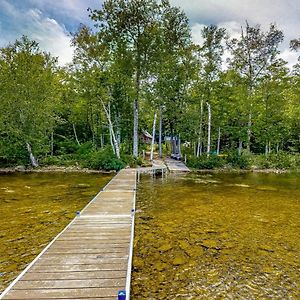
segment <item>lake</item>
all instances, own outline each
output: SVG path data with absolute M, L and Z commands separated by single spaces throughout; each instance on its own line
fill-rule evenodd
M 219 174 L 192 174 L 176 176 L 172 174 L 163 179 L 143 176 L 138 188 L 137 206 L 132 285 L 132 299 L 300 299 L 300 174 L 221 173 Z

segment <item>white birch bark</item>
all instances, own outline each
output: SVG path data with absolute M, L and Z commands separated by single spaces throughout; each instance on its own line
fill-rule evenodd
M 207 102 L 206 102 L 208 110 L 208 127 L 207 134 L 208 132 L 207 141 L 207 156 L 209 156 L 211 143 L 211 105 Z
M 238 154 L 240 156 L 242 152 L 243 143 L 242 140 L 239 140 Z
M 248 119 L 247 137 L 247 149 L 250 153 L 250 147 L 251 137 L 252 129 L 251 131 L 252 123 L 252 114 L 250 110 L 249 114 Z
M 221 131 L 220 127 L 218 127 L 218 133 L 217 148 L 217 155 L 219 155 L 220 151 L 220 145 Z
M 134 101 L 134 118 L 133 135 L 133 155 L 134 157 L 138 157 L 138 101 Z
M 154 146 L 155 138 L 155 130 L 156 124 L 157 112 L 155 112 L 154 117 L 153 125 L 152 136 L 151 148 L 150 157 L 150 161 L 154 160 L 153 159 Z
M 203 118 L 203 100 L 201 100 L 200 115 L 200 120 L 199 133 L 197 149 L 197 156 L 198 158 L 201 154 L 202 156 L 202 128 L 203 124 L 202 126 Z
M 31 161 L 31 165 L 34 167 L 38 167 L 39 166 L 37 161 L 32 152 L 32 149 L 29 143 L 27 142 L 26 141 L 27 152 L 28 150 L 30 161 Z
M 51 147 L 50 145 L 51 151 L 51 156 L 55 155 L 54 154 L 54 134 L 52 130 L 51 135 Z
M 162 108 L 160 105 L 160 113 L 159 128 L 159 157 L 162 158 Z
M 111 119 L 110 107 L 110 103 L 108 103 L 108 108 L 106 108 L 106 107 L 102 100 L 101 101 L 102 105 L 108 121 L 109 128 L 111 140 L 113 150 L 114 150 L 116 155 L 119 160 L 120 158 L 120 148 L 114 132 L 114 131 Z
M 75 138 L 76 141 L 79 146 L 80 146 L 80 143 L 78 139 L 76 128 L 74 123 L 71 125 L 73 126 L 73 130 Z
M 268 148 L 268 141 L 266 141 L 265 146 L 265 156 L 268 156 L 269 151 Z

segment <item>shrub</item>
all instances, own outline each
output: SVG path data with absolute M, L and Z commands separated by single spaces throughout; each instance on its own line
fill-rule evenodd
M 222 157 L 218 157 L 217 155 L 211 155 L 208 157 L 205 155 L 203 155 L 199 157 L 191 156 L 190 155 L 187 159 L 187 166 L 192 168 L 199 169 L 211 169 L 224 167 L 224 166 L 226 162 Z
M 249 168 L 251 164 L 251 156 L 246 152 L 242 152 L 242 154 L 240 155 L 236 152 L 238 151 L 231 151 L 233 152 L 228 152 L 228 154 L 226 158 L 227 163 L 236 168 L 245 169 Z
M 54 152 L 59 155 L 66 154 L 71 154 L 77 151 L 78 147 L 79 147 L 78 144 L 71 140 L 63 140 L 65 141 L 61 141 L 57 142 L 56 146 L 57 150 Z
M 132 168 L 135 168 L 139 166 L 144 166 L 145 163 L 143 162 L 142 158 L 139 157 L 137 158 L 130 155 L 122 155 L 122 158 L 121 156 L 122 161 L 128 165 Z
M 94 146 L 92 142 L 87 142 L 83 144 L 82 144 L 79 146 L 78 147 L 76 153 L 79 158 L 83 158 L 84 159 L 89 157 L 95 150 Z
M 113 153 L 107 149 L 103 149 L 105 150 L 96 151 L 91 154 L 90 153 L 89 160 L 86 161 L 86 166 L 93 169 L 100 170 L 115 170 L 117 171 L 125 167 L 125 163 L 121 160 L 117 159 Z
M 47 156 L 41 159 L 39 162 L 41 166 L 47 166 L 51 165 L 60 166 L 73 166 L 77 164 L 79 164 L 78 163 L 75 156 L 71 154 L 65 154 L 67 155 L 53 156 Z
M 253 163 L 256 167 L 261 168 L 265 168 L 286 169 L 299 169 L 300 167 L 300 155 L 298 154 L 291 154 L 283 152 L 278 152 L 280 153 L 272 153 L 267 156 L 260 154 L 262 155 L 255 155 L 253 158 Z

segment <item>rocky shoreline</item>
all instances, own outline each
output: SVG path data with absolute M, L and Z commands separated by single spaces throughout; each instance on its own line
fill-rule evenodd
M 33 172 L 36 173 L 59 172 L 66 172 L 66 173 L 70 172 L 91 173 L 103 173 L 108 174 L 117 172 L 113 170 L 109 171 L 101 170 L 94 170 L 77 166 L 58 166 L 52 165 L 54 166 L 45 166 L 36 168 L 21 166 L 12 167 L 4 168 L 0 168 L 0 174 L 15 173 L 17 172 L 22 173 L 29 173 Z M 192 172 L 199 173 L 247 173 L 251 172 L 256 173 L 272 173 L 279 174 L 291 172 L 291 170 L 285 169 L 274 169 L 276 168 L 268 169 L 261 169 L 255 168 L 245 169 L 223 168 L 217 169 L 191 169 Z
M 82 168 L 78 166 L 70 166 L 66 167 L 62 166 L 49 166 L 34 168 L 30 167 L 28 168 L 24 166 L 15 166 L 17 167 L 4 168 L 0 168 L 0 174 L 15 173 L 32 173 L 30 172 L 38 173 L 59 172 L 63 172 L 67 173 L 69 172 L 90 173 L 103 173 L 107 174 L 111 173 L 115 173 L 117 171 L 111 170 L 113 171 L 98 170 L 94 170 L 86 168 Z

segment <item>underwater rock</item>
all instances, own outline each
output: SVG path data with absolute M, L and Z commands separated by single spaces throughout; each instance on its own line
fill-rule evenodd
M 198 257 L 202 255 L 203 255 L 204 251 L 203 248 L 199 247 L 195 247 L 197 246 L 193 247 L 189 247 L 189 249 L 186 249 L 185 252 L 188 256 L 193 258 Z
M 153 266 L 153 268 L 159 271 L 162 271 L 166 269 L 168 265 L 166 263 L 162 262 L 157 262 L 159 263 L 155 263 Z
M 183 240 L 179 240 L 178 243 L 179 243 L 179 247 L 183 250 L 186 250 L 190 248 L 190 244 L 187 242 Z
M 277 191 L 277 188 L 269 186 L 265 186 L 263 185 L 261 186 L 257 186 L 256 188 L 257 190 L 268 191 Z
M 148 221 L 153 219 L 153 217 L 149 216 L 140 216 L 139 218 L 145 221 Z
M 239 187 L 250 188 L 250 186 L 246 184 L 228 184 L 228 186 L 235 186 Z
M 164 252 L 165 252 L 172 249 L 172 246 L 169 244 L 165 244 L 158 248 L 159 251 Z
M 134 257 L 133 266 L 134 268 L 139 269 L 143 268 L 144 264 L 144 260 L 138 257 L 136 257 L 135 259 Z
M 20 172 L 24 172 L 26 170 L 25 166 L 21 165 L 15 167 L 15 171 Z
M 186 263 L 186 260 L 184 256 L 177 256 L 173 259 L 172 264 L 176 266 L 178 265 L 182 265 Z
M 73 185 L 72 188 L 89 188 L 90 186 L 90 184 L 80 183 L 79 184 Z
M 257 248 L 260 250 L 262 250 L 268 252 L 274 252 L 273 248 L 267 245 L 261 245 Z
M 208 248 L 219 249 L 217 241 L 213 240 L 205 240 L 201 242 L 201 244 L 203 247 Z

